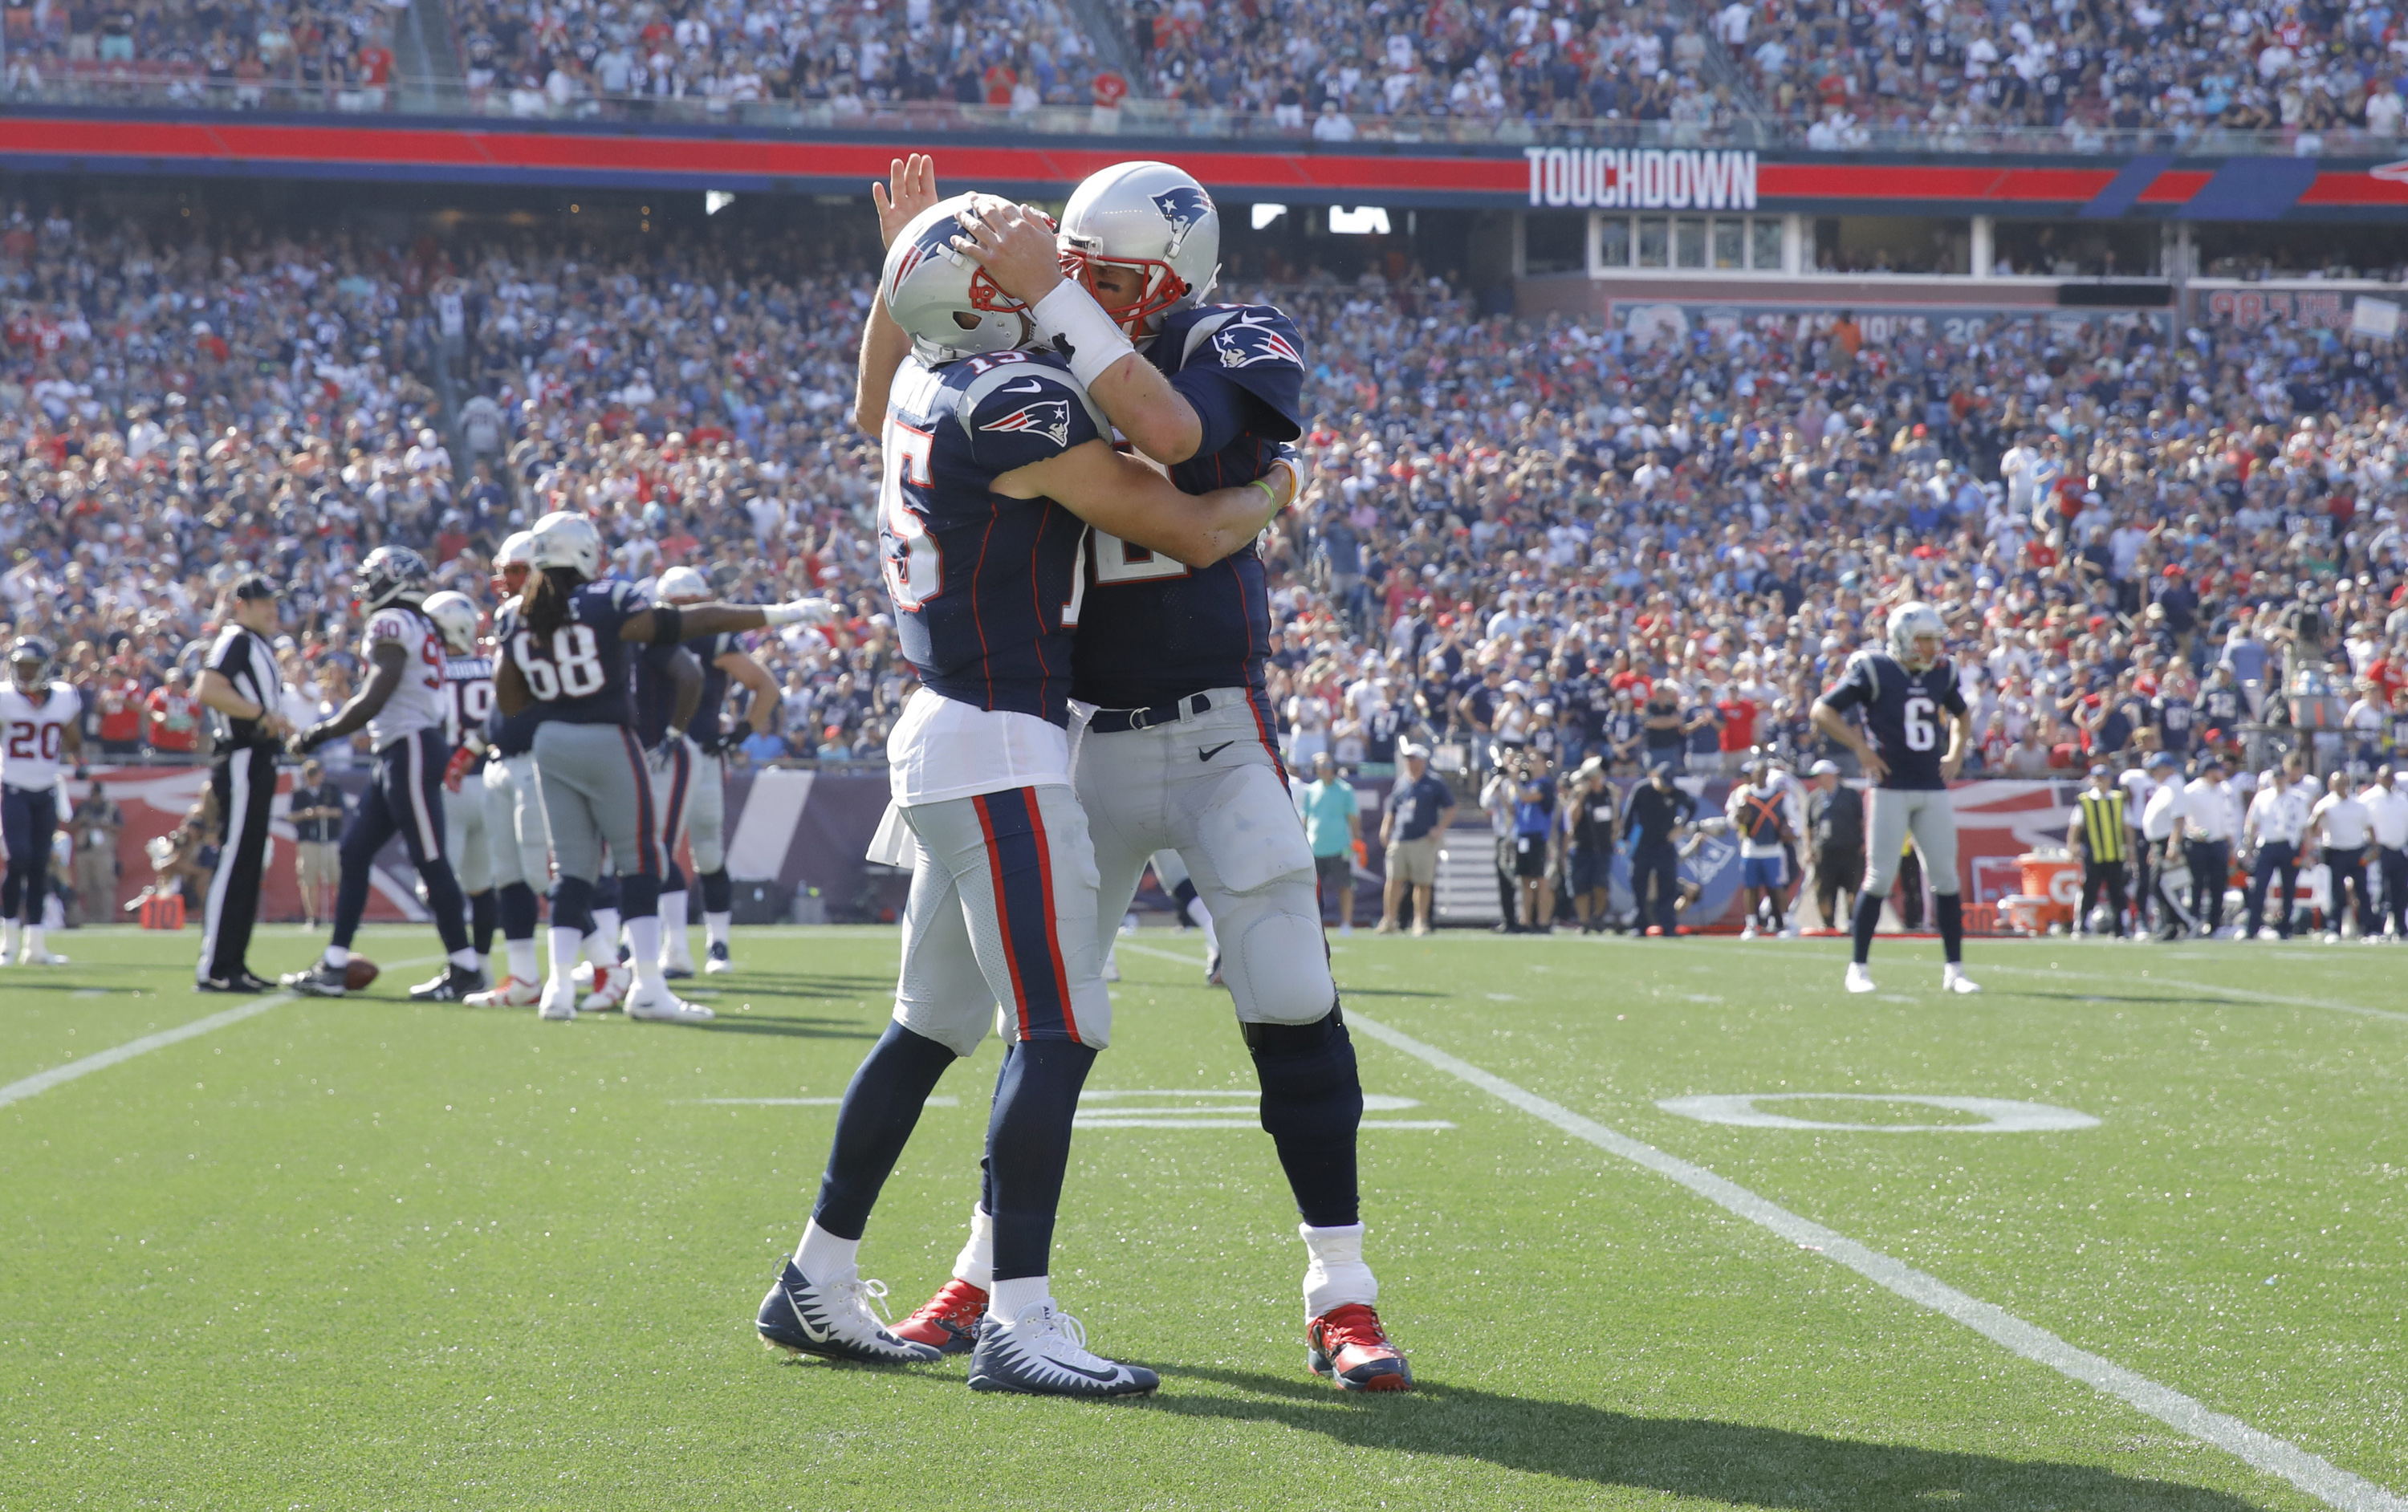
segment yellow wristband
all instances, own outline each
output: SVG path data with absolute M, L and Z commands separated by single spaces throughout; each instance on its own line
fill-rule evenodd
M 1274 504 L 1275 513 L 1283 508 L 1278 497 L 1276 488 L 1268 479 L 1259 478 L 1250 481 L 1251 485 L 1261 489 L 1265 492 L 1267 498 Z

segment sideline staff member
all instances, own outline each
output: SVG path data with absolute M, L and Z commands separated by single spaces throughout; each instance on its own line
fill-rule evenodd
M 1413 917 L 1412 934 L 1421 935 L 1430 933 L 1439 836 L 1451 825 L 1455 807 L 1452 792 L 1428 771 L 1428 750 L 1416 743 L 1398 748 L 1404 763 L 1403 777 L 1393 789 L 1382 818 L 1381 839 L 1385 851 L 1386 875 L 1383 918 L 1377 933 L 1395 933 L 1399 910 L 1410 888 Z
M 223 628 L 208 655 L 200 683 L 200 699 L 217 717 L 216 758 L 210 781 L 223 829 L 219 859 L 207 896 L 196 991 L 250 993 L 274 991 L 275 985 L 251 972 L 245 961 L 256 917 L 281 738 L 290 729 L 278 710 L 282 690 L 270 639 L 278 624 L 278 587 L 265 575 L 251 574 L 233 585 Z

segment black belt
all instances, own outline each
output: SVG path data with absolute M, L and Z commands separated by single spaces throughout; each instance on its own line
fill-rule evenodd
M 1184 717 L 1207 713 L 1212 706 L 1208 695 L 1199 693 L 1148 708 L 1118 710 L 1098 710 L 1089 720 L 1088 729 L 1104 734 L 1140 731 L 1159 725 L 1175 722 Z

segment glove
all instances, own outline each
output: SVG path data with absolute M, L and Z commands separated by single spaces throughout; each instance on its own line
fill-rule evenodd
M 467 747 L 464 746 L 455 749 L 449 760 L 442 780 L 447 791 L 455 794 L 460 792 L 463 779 L 476 765 L 479 760 L 479 754 Z
M 651 770 L 656 774 L 666 772 L 670 764 L 673 753 L 681 738 L 679 734 L 672 732 L 646 751 L 646 759 Z

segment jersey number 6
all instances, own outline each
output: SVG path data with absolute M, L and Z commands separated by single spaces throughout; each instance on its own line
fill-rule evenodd
M 1905 700 L 1902 716 L 1905 741 L 1909 750 L 1927 751 L 1936 749 L 1937 730 L 1932 718 L 1938 706 L 1933 699 L 1921 696 L 1910 696 Z
M 549 702 L 565 694 L 572 698 L 583 698 L 600 691 L 608 679 L 600 658 L 597 638 L 591 625 L 570 624 L 560 627 L 552 635 L 552 656 L 547 659 L 537 649 L 533 631 L 520 631 L 512 637 L 512 654 L 523 673 L 529 693 L 538 700 Z

